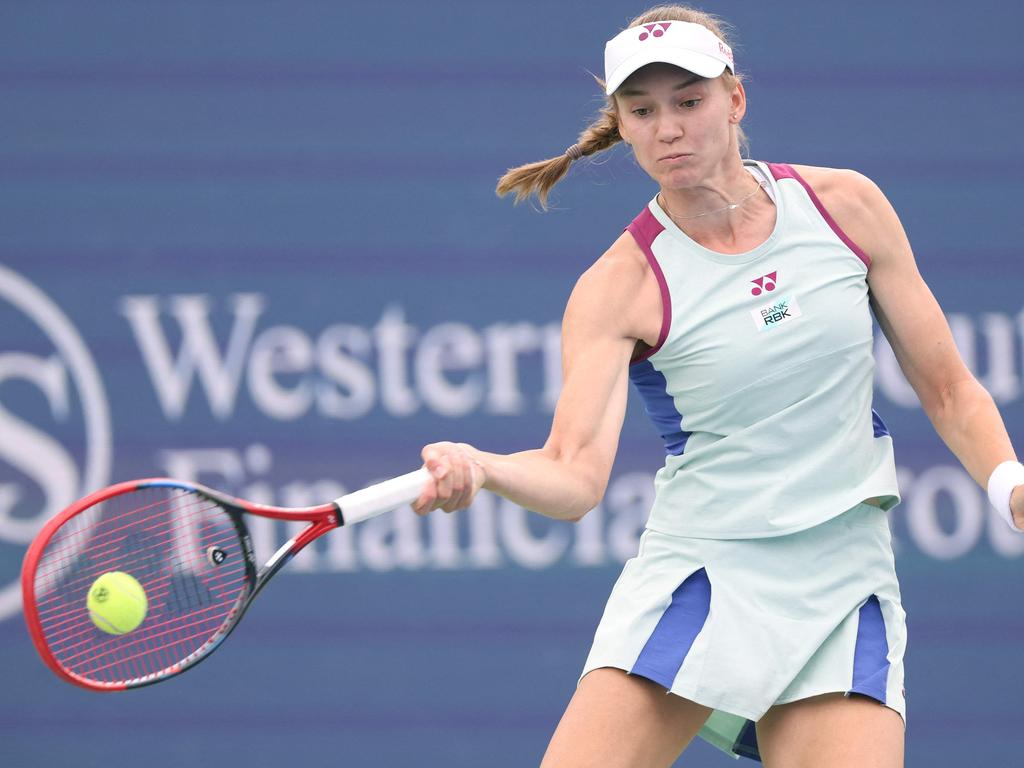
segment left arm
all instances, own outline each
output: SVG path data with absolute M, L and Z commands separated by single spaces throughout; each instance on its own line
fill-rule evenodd
M 940 437 L 976 481 L 985 489 L 992 471 L 1004 461 L 1018 460 L 993 398 L 967 368 L 959 354 L 943 312 L 919 272 L 908 239 L 898 217 L 888 200 L 872 181 L 855 172 L 808 168 L 806 177 L 844 232 L 868 254 L 872 261 L 868 276 L 872 309 L 893 350 L 903 372 Z M 1024 530 L 1024 484 L 1013 489 L 1011 509 L 1016 526 Z

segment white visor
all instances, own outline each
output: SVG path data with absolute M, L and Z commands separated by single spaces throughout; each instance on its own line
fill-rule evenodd
M 679 21 L 664 21 L 628 28 L 606 43 L 605 52 L 605 72 L 606 94 L 610 95 L 633 73 L 645 65 L 657 62 L 672 64 L 705 78 L 719 77 L 726 68 L 735 73 L 731 48 L 706 27 L 694 23 Z

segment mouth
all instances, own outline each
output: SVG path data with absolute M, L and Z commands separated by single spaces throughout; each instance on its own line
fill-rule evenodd
M 675 153 L 673 154 L 664 156 L 659 158 L 659 162 L 664 162 L 685 159 L 693 156 L 689 153 Z

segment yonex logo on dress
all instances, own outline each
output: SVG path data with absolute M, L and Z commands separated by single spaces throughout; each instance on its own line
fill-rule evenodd
M 662 37 L 672 23 L 670 21 L 665 23 L 655 23 L 644 25 L 645 31 L 640 33 L 639 40 L 643 41 L 647 39 L 651 36 L 656 37 Z
M 759 296 L 764 291 L 771 292 L 776 288 L 777 282 L 777 271 L 774 271 L 751 281 L 755 286 L 751 291 L 752 296 Z

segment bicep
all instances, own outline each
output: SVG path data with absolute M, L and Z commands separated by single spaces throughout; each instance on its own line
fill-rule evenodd
M 570 297 L 563 321 L 562 343 L 563 383 L 545 450 L 562 460 L 585 463 L 601 475 L 611 471 L 627 404 L 629 363 L 636 341 L 628 329 L 630 295 L 619 282 L 600 272 L 583 276 Z
M 871 306 L 880 326 L 894 353 L 903 373 L 917 394 L 924 408 L 929 411 L 938 406 L 953 384 L 971 377 L 958 352 L 948 324 L 939 305 L 922 278 L 902 280 L 898 289 L 894 283 L 883 278 L 872 280 Z
M 625 412 L 628 393 L 628 362 L 633 346 L 630 342 L 619 343 L 609 340 L 592 340 L 586 347 L 567 354 L 564 366 L 565 378 L 553 419 L 551 431 L 545 447 L 566 460 L 584 459 L 609 468 L 613 460 Z
M 868 275 L 872 309 L 899 362 L 902 371 L 929 413 L 939 407 L 954 384 L 973 377 L 960 357 L 947 321 L 937 301 L 919 271 L 907 237 L 895 212 L 878 190 L 877 197 L 869 204 L 874 226 L 871 248 L 872 265 Z

